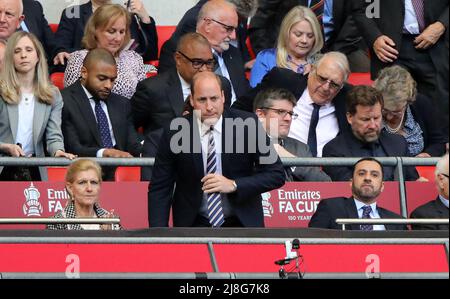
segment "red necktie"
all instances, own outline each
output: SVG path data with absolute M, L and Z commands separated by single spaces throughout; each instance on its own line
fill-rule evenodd
M 411 0 L 412 2 L 413 7 L 416 14 L 417 21 L 419 25 L 419 28 L 420 32 L 424 32 L 422 31 L 426 28 L 425 24 L 424 9 L 424 1 L 422 0 Z

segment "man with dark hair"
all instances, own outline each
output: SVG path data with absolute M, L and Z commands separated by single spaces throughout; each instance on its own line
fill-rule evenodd
M 313 157 L 307 145 L 295 139 L 288 137 L 289 132 L 292 121 L 297 119 L 298 115 L 293 110 L 298 101 L 290 91 L 283 89 L 269 88 L 259 93 L 256 98 L 254 104 L 254 110 L 266 131 L 273 141 L 275 149 L 280 157 L 284 158 L 307 157 Z M 286 181 L 332 181 L 319 167 L 288 167 L 285 168 Z
M 377 199 L 384 189 L 383 174 L 383 168 L 380 162 L 373 158 L 363 158 L 356 163 L 353 167 L 353 173 L 351 181 L 352 193 L 352 197 L 348 198 L 341 197 L 322 200 L 319 204 L 316 211 L 309 222 L 309 227 L 315 228 L 336 229 L 341 229 L 341 226 L 336 223 L 336 219 L 342 218 L 347 219 L 354 219 L 359 218 L 363 219 L 378 218 L 384 218 L 391 219 L 402 218 L 401 216 L 378 206 Z M 365 231 L 382 230 L 407 230 L 406 225 L 377 225 L 366 224 L 362 225 L 347 225 L 345 229 L 352 230 L 361 230 Z
M 352 129 L 344 131 L 324 146 L 323 157 L 405 157 L 409 156 L 407 143 L 404 137 L 396 134 L 389 134 L 382 130 L 382 118 L 383 98 L 380 92 L 369 86 L 356 86 L 348 93 L 346 102 L 347 112 L 347 120 Z M 351 179 L 352 173 L 350 167 L 324 167 L 324 171 L 331 177 L 333 181 L 346 181 Z M 405 167 L 405 174 L 406 180 L 418 180 L 418 175 L 414 167 Z M 384 180 L 389 181 L 394 179 L 394 167 L 384 167 Z
M 141 148 L 132 120 L 130 103 L 128 99 L 110 92 L 117 76 L 117 68 L 115 59 L 106 49 L 94 49 L 89 52 L 83 63 L 80 80 L 74 84 L 61 91 L 64 103 L 62 114 L 62 127 L 66 149 L 81 157 L 110 157 L 114 158 L 139 157 Z M 112 180 L 115 173 L 111 170 L 105 172 L 105 180 Z
M 280 187 L 284 184 L 283 167 L 268 138 L 254 114 L 224 108 L 224 96 L 220 86 L 221 81 L 213 72 L 200 72 L 193 77 L 190 102 L 195 112 L 186 117 L 174 120 L 176 129 L 166 128 L 157 155 L 148 195 L 149 223 L 151 227 L 167 227 L 169 223 L 170 209 L 173 213 L 173 226 L 180 227 L 263 227 L 264 221 L 261 194 Z

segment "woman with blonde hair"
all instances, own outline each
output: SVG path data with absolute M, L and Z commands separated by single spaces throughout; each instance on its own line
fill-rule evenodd
M 123 96 L 130 99 L 134 93 L 138 82 L 144 80 L 146 76 L 142 57 L 134 51 L 125 49 L 130 41 L 130 16 L 126 9 L 117 4 L 105 4 L 96 9 L 86 25 L 84 36 L 82 42 L 85 49 L 73 52 L 69 58 L 64 77 L 64 83 L 65 87 L 69 86 L 76 82 L 80 77 L 83 61 L 90 49 L 101 48 L 108 50 L 115 58 L 117 63 L 118 75 L 113 88 L 112 92 Z
M 117 217 L 112 209 L 110 213 L 99 206 L 99 198 L 101 189 L 102 177 L 102 170 L 99 164 L 92 160 L 86 159 L 79 159 L 71 164 L 68 169 L 66 175 L 66 189 L 70 198 L 64 210 L 56 214 L 54 218 L 110 218 Z M 47 225 L 47 229 L 54 230 L 118 230 L 123 228 L 118 224 L 106 224 L 102 225 L 98 224 L 54 224 Z
M 15 32 L 9 39 L 5 52 L 4 64 L 0 79 L 0 155 L 15 157 L 44 157 L 46 150 L 52 157 L 63 157 L 72 159 L 76 156 L 65 152 L 61 124 L 61 114 L 63 103 L 59 90 L 50 83 L 45 53 L 41 44 L 34 35 L 23 31 Z M 34 168 L 26 168 L 10 167 L 0 167 L 0 180 L 38 180 L 46 178 L 45 168 L 38 169 Z
M 312 10 L 303 6 L 296 6 L 289 11 L 289 13 L 285 16 L 281 25 L 276 48 L 267 49 L 260 52 L 257 57 L 251 73 L 250 84 L 253 87 L 259 84 L 267 73 L 274 67 L 280 67 L 290 69 L 300 74 L 305 74 L 309 73 L 311 66 L 315 61 L 324 44 L 321 28 L 316 16 Z
M 384 124 L 384 130 L 392 134 L 398 134 L 403 136 L 407 140 L 410 155 L 417 157 L 441 157 L 445 152 L 448 139 L 443 133 L 437 122 L 435 107 L 430 99 L 423 95 L 417 93 L 417 86 L 416 82 L 408 71 L 404 68 L 400 66 L 392 66 L 382 70 L 374 83 L 374 87 L 383 94 L 384 102 L 384 106 L 382 111 Z

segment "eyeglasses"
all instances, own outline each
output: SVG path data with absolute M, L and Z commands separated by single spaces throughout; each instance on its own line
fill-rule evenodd
M 216 64 L 216 63 L 215 59 L 204 60 L 195 58 L 193 59 L 190 58 L 186 55 L 180 51 L 176 51 L 191 63 L 193 68 L 197 70 L 202 68 L 204 64 L 209 70 L 213 70 L 215 68 Z
M 263 107 L 259 109 L 266 109 L 271 110 L 276 112 L 280 117 L 285 118 L 287 114 L 289 114 L 293 120 L 297 119 L 299 115 L 291 111 L 287 111 L 287 110 L 273 108 L 267 107 Z
M 233 26 L 228 25 L 214 19 L 208 18 L 204 19 L 206 20 L 209 20 L 221 25 L 226 31 L 226 32 L 230 34 L 237 30 L 237 28 Z
M 317 70 L 316 72 L 315 70 L 315 75 L 320 85 L 325 85 L 326 83 L 330 83 L 329 84 L 330 89 L 332 89 L 336 91 L 341 89 L 343 86 L 343 84 L 338 84 L 331 80 L 318 74 Z
M 408 105 L 408 103 L 406 103 L 402 109 L 397 111 L 392 111 L 384 108 L 382 109 L 382 113 L 385 115 L 389 115 L 397 117 L 401 117 L 404 113 L 405 110 Z
M 447 178 L 449 178 L 449 175 L 448 174 L 440 173 L 442 175 Z

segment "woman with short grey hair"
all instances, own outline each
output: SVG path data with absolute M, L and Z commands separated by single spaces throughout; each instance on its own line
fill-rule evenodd
M 416 83 L 409 72 L 405 69 L 399 66 L 392 66 L 382 70 L 374 83 L 374 87 L 383 94 L 384 102 L 383 112 L 384 130 L 390 133 L 404 136 L 408 144 L 410 155 L 416 157 L 437 157 L 442 156 L 445 152 L 445 145 L 448 141 L 437 121 L 435 108 L 431 100 L 423 95 L 417 93 Z

